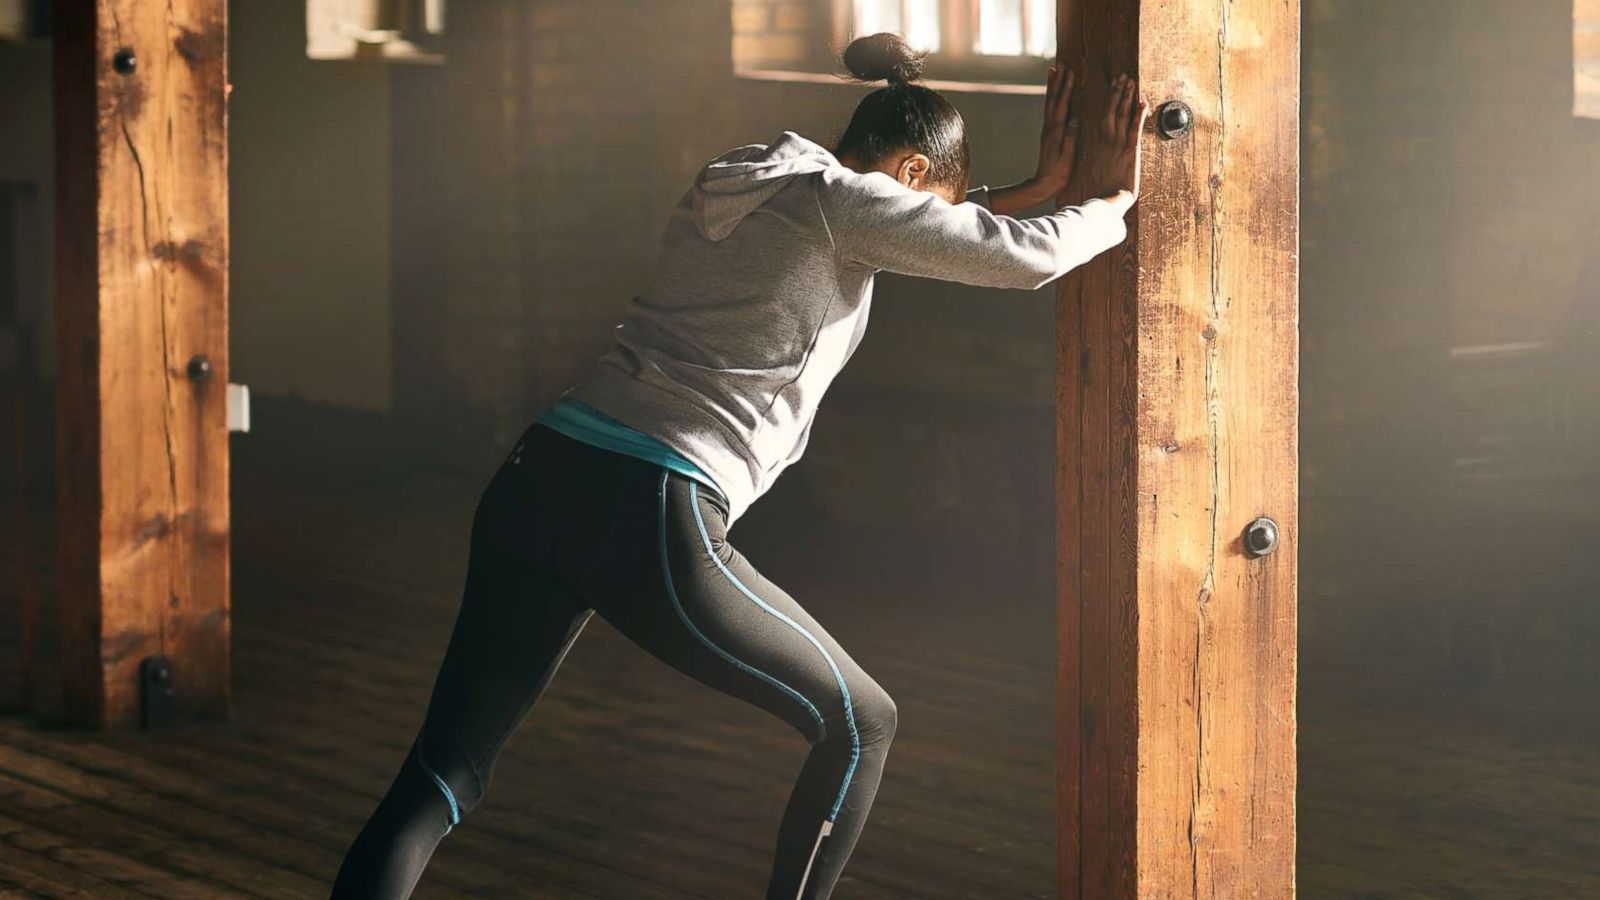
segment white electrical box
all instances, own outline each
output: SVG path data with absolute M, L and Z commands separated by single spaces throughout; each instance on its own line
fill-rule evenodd
M 228 383 L 226 397 L 228 431 L 233 432 L 250 432 L 250 398 L 248 385 Z

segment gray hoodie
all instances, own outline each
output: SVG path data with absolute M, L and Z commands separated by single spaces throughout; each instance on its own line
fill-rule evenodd
M 568 395 L 667 444 L 712 477 L 729 500 L 731 524 L 803 453 L 821 397 L 855 350 L 866 326 L 875 273 L 885 271 L 993 287 L 1036 289 L 1124 240 L 1126 231 L 1119 206 L 1097 200 L 1028 220 L 996 215 L 989 210 L 987 188 L 977 188 L 955 206 L 931 193 L 913 191 L 882 172 L 858 173 L 842 165 L 827 149 L 790 131 L 769 145 L 749 145 L 729 151 L 707 165 L 672 212 L 650 284 L 632 303 L 595 375 L 571 389 Z

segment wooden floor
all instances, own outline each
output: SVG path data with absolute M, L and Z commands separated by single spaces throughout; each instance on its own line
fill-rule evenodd
M 25 717 L 0 718 L 0 897 L 322 898 L 345 847 L 389 781 L 415 730 L 454 611 L 474 486 L 452 477 L 342 469 L 311 477 L 242 453 L 236 474 L 235 713 L 231 722 L 162 733 L 103 735 L 44 727 Z M 417 897 L 754 898 L 760 895 L 777 818 L 806 746 L 787 727 L 699 687 L 639 652 L 596 618 L 530 720 L 512 737 L 487 803 L 447 839 L 427 872 Z M 842 899 L 1053 897 L 1051 618 L 1048 584 L 1031 604 L 952 589 L 942 596 L 908 574 L 817 571 L 804 560 L 773 558 L 768 566 L 899 700 L 901 727 L 872 820 L 836 896 Z M 1333 691 L 1301 713 L 1300 896 L 1314 898 L 1600 898 L 1600 758 L 1591 742 L 1550 742 L 1341 702 Z
M 0 719 L 0 884 L 44 896 L 322 897 L 346 846 L 386 786 L 414 734 L 454 612 L 475 486 L 458 481 L 345 473 L 315 485 L 253 478 L 246 459 L 239 468 L 235 544 L 235 713 L 230 723 L 156 734 L 102 735 L 40 728 L 24 719 Z M 760 896 L 778 817 L 807 745 L 784 724 L 706 690 L 645 655 L 596 618 L 532 716 L 510 742 L 487 803 L 447 839 L 427 872 L 419 897 L 735 898 Z M 904 721 L 870 830 L 838 894 L 843 897 L 1050 897 L 1052 838 L 1049 635 L 1028 633 L 1027 623 L 988 622 L 979 597 L 965 611 L 917 621 L 870 597 L 837 597 L 815 605 L 824 621 L 899 700 Z

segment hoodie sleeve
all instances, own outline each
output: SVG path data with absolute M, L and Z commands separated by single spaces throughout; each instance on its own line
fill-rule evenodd
M 882 173 L 859 174 L 827 172 L 818 184 L 820 206 L 838 254 L 847 260 L 891 272 L 981 286 L 1037 289 L 1125 240 L 1127 232 L 1120 208 L 1106 201 L 1094 200 L 1034 218 L 1020 219 L 993 214 L 982 200 L 953 205 L 932 193 L 912 191 Z

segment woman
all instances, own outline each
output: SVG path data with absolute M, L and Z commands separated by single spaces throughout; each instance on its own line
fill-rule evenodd
M 1124 215 L 1138 194 L 1140 136 L 1148 108 L 1127 77 L 1113 82 L 1107 113 L 1078 134 L 1071 74 L 1051 68 L 1037 176 L 1009 188 L 968 190 L 968 147 L 961 117 L 943 96 L 919 84 L 921 59 L 893 34 L 853 41 L 843 59 L 859 80 L 889 82 L 863 99 L 833 153 L 790 131 L 771 144 L 740 147 L 709 163 L 673 212 L 652 284 L 636 299 L 597 375 L 572 389 L 528 430 L 485 490 L 475 514 L 464 597 L 422 728 L 388 793 L 351 848 L 334 887 L 335 898 L 408 897 L 440 839 L 483 801 L 501 744 L 530 710 L 593 611 L 663 662 L 716 689 L 755 704 L 792 725 L 812 745 L 782 819 L 767 897 L 816 900 L 829 897 L 868 816 L 896 724 L 896 705 L 804 609 L 758 572 L 726 539 L 728 528 L 805 449 L 819 399 L 860 341 L 877 270 L 1001 287 L 1037 288 L 1125 239 Z M 1067 184 L 1076 156 L 1088 202 L 1025 220 L 1008 216 L 1053 198 Z

